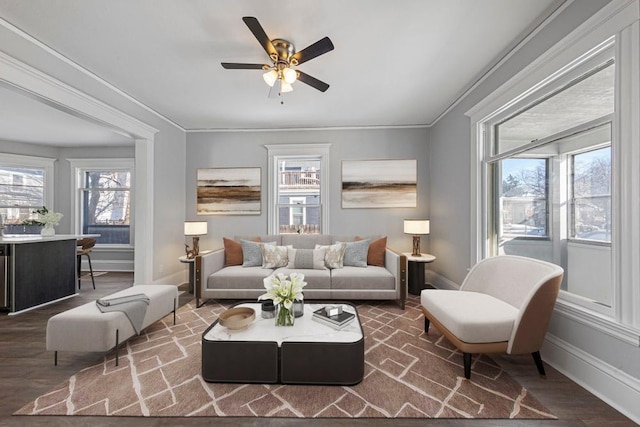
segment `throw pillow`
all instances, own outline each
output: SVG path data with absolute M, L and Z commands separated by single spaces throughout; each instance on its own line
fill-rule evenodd
M 325 247 L 317 249 L 288 249 L 288 257 L 289 261 L 287 267 L 289 269 L 317 269 L 322 270 L 326 269 L 325 264 L 325 259 L 326 249 Z
M 385 255 L 387 243 L 387 236 L 374 240 L 370 242 L 367 257 L 367 265 L 385 267 Z M 363 239 L 357 236 L 354 240 L 358 241 Z
M 332 245 L 326 246 L 320 245 L 316 245 L 314 249 L 326 248 L 325 260 L 325 264 L 327 268 L 334 269 L 339 268 L 343 268 L 343 263 L 346 244 L 342 243 L 338 243 Z
M 223 241 L 225 256 L 225 267 L 239 265 L 243 265 L 243 252 L 241 242 L 223 237 Z M 260 242 L 260 238 L 258 237 L 256 238 L 251 240 L 255 242 Z
M 262 253 L 262 268 L 267 268 L 271 269 L 275 268 L 286 267 L 288 263 L 288 250 L 287 246 L 280 246 L 264 244 L 260 244 L 260 249 Z
M 262 243 L 254 242 L 246 240 L 239 240 L 242 246 L 243 260 L 242 266 L 245 267 L 262 266 L 263 261 L 262 258 L 262 253 L 260 247 Z M 265 242 L 264 245 L 276 245 L 276 242 Z
M 367 257 L 369 246 L 369 239 L 357 241 L 351 242 L 344 242 L 346 246 L 345 249 L 344 258 L 343 262 L 344 266 L 367 267 Z

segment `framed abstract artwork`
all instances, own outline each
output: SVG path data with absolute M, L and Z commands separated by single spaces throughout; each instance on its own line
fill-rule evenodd
M 197 195 L 196 206 L 198 215 L 261 215 L 261 168 L 203 168 L 197 170 Z
M 417 207 L 417 160 L 344 160 L 342 164 L 342 208 L 394 208 Z

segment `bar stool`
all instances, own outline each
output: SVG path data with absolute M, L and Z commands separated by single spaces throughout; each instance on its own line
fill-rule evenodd
M 77 267 L 78 285 L 78 289 L 82 288 L 81 287 L 81 256 L 86 255 L 88 260 L 93 287 L 95 290 L 95 284 L 91 261 L 90 254 L 92 250 L 96 243 L 96 238 L 82 238 L 77 240 L 77 246 L 79 247 L 76 252 L 77 256 Z

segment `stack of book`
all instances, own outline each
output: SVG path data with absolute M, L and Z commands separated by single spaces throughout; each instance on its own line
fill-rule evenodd
M 315 310 L 313 313 L 312 319 L 319 322 L 331 327 L 335 329 L 341 329 L 351 322 L 355 318 L 355 314 L 344 311 L 341 311 L 340 313 L 330 316 L 328 315 L 325 307 Z

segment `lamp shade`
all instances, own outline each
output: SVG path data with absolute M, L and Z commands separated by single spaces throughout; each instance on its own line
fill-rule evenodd
M 425 219 L 404 219 L 404 233 L 414 235 L 426 235 L 430 233 L 430 225 L 429 220 Z
M 184 236 L 192 236 L 207 235 L 207 227 L 208 223 L 205 221 L 184 221 Z

